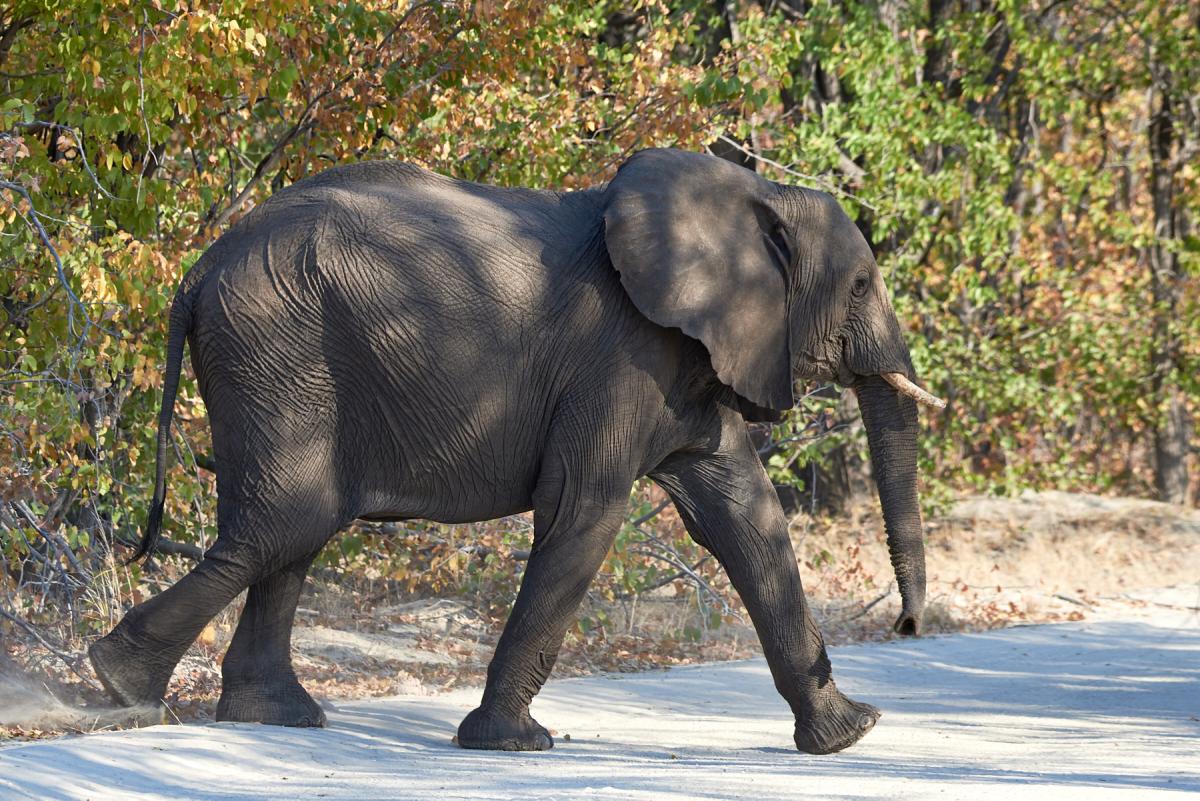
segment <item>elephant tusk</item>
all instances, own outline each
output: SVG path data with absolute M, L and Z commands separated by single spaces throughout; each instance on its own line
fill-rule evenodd
M 945 408 L 946 402 L 912 383 L 904 374 L 896 372 L 880 373 L 882 378 L 898 392 L 912 399 L 918 403 L 940 409 Z

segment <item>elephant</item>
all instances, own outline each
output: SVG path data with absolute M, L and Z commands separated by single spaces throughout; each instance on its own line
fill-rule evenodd
M 854 744 L 877 722 L 879 709 L 844 696 L 836 686 L 822 636 L 805 599 L 784 513 L 749 437 L 746 422 L 776 420 L 792 405 L 797 382 L 835 381 L 858 392 L 902 605 L 896 632 L 917 634 L 925 597 L 923 535 L 916 480 L 918 403 L 942 403 L 919 387 L 909 353 L 870 247 L 833 196 L 777 183 L 713 155 L 650 148 L 629 156 L 606 185 L 566 192 L 483 185 L 445 177 L 411 164 L 379 160 L 336 166 L 278 191 L 219 237 L 184 276 L 171 304 L 153 500 L 135 559 L 152 552 L 161 532 L 170 428 L 186 342 L 209 418 L 217 473 L 217 539 L 190 574 L 135 607 L 88 652 L 107 692 L 121 705 L 159 703 L 178 660 L 211 618 L 248 587 L 247 599 L 222 667 L 217 719 L 295 726 L 325 726 L 325 713 L 298 682 L 289 657 L 293 619 L 307 570 L 326 542 L 352 521 L 482 521 L 533 510 L 534 538 L 518 594 L 487 671 L 481 702 L 459 725 L 456 742 L 464 748 L 541 751 L 554 746 L 550 733 L 532 718 L 528 707 L 552 670 L 566 630 L 621 526 L 634 482 L 645 475 L 666 490 L 692 538 L 715 556 L 749 611 L 777 689 L 795 713 L 794 742 L 802 753 L 829 754 Z

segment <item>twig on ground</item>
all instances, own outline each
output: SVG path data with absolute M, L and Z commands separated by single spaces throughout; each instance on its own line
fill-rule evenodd
M 1081 600 L 1062 594 L 1054 594 L 1052 597 L 1089 609 L 1089 610 L 1094 608 L 1094 606 Z
M 868 613 L 871 609 L 894 593 L 891 585 L 886 591 L 862 607 L 862 609 L 851 615 L 841 619 L 838 623 L 846 623 L 862 617 Z

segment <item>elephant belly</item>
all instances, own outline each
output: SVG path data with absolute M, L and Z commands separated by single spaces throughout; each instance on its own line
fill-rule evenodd
M 480 522 L 526 511 L 532 508 L 532 498 L 537 479 L 537 468 L 520 464 L 510 456 L 496 458 L 491 449 L 484 448 L 474 453 L 465 453 L 460 457 L 439 453 L 435 454 L 406 452 L 396 455 L 389 465 L 384 459 L 376 476 L 364 478 L 352 495 L 358 496 L 350 516 L 386 520 L 425 519 L 443 523 Z
M 391 379 L 376 391 L 363 394 L 339 411 L 338 459 L 349 471 L 346 494 L 355 498 L 354 515 L 398 519 L 422 518 L 447 523 L 477 522 L 531 509 L 549 419 L 541 419 L 542 403 L 531 407 L 518 388 L 536 383 L 528 377 L 519 384 L 499 371 L 478 367 L 449 374 L 433 369 L 411 368 L 392 360 Z

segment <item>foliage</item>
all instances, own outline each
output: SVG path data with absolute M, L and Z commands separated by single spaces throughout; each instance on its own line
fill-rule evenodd
M 918 375 L 952 404 L 929 421 L 924 464 L 935 495 L 964 488 L 1008 494 L 1033 485 L 1150 493 L 1155 463 L 1151 452 L 1174 396 L 1192 416 L 1200 390 L 1200 244 L 1187 225 L 1198 205 L 1196 94 L 1200 72 L 1194 12 L 1183 4 L 867 2 L 578 2 L 335 0 L 225 0 L 218 5 L 149 0 L 22 0 L 0 12 L 0 292 L 6 318 L 0 334 L 0 585 L 20 615 L 50 618 L 59 600 L 74 610 L 84 588 L 109 600 L 81 604 L 76 631 L 102 627 L 147 584 L 139 568 L 119 568 L 120 542 L 136 539 L 149 499 L 167 306 L 178 279 L 223 230 L 274 190 L 330 165 L 359 159 L 400 158 L 467 179 L 512 185 L 578 188 L 606 180 L 627 153 L 645 146 L 723 144 L 769 176 L 834 192 L 870 238 L 911 336 Z M 349 533 L 323 559 L 382 574 L 415 592 L 465 588 L 511 599 L 523 526 L 415 527 L 398 536 L 365 529 Z M 205 467 L 209 447 L 204 406 L 186 375 L 177 409 L 166 521 L 170 541 L 203 547 L 215 537 L 215 478 Z M 664 512 L 622 530 L 620 551 L 602 571 L 602 594 L 636 593 L 680 573 L 697 588 L 718 586 L 715 571 Z M 861 434 L 828 424 L 833 401 L 813 397 L 775 432 L 768 468 L 777 481 L 797 482 L 795 468 L 836 447 L 861 448 Z M 1169 165 L 1147 134 L 1171 110 Z M 1168 210 L 1180 224 L 1165 228 L 1161 177 L 1170 166 Z M 630 519 L 657 507 L 642 489 Z
M 911 323 L 916 371 L 952 403 L 931 425 L 928 472 L 952 484 L 1003 493 L 1039 485 L 1146 492 L 1154 466 L 1143 451 L 1160 418 L 1148 384 L 1160 342 L 1154 330 L 1157 316 L 1168 313 L 1179 350 L 1170 370 L 1195 411 L 1200 333 L 1197 247 L 1186 237 L 1164 243 L 1180 254 L 1173 309 L 1156 309 L 1144 249 L 1157 237 L 1146 136 L 1149 50 L 1162 50 L 1194 105 L 1200 44 L 1184 7 L 1144 3 L 1062 6 L 999 2 L 978 13 L 964 10 L 932 15 L 926 4 L 893 4 L 891 19 L 873 4 L 815 3 L 782 38 L 792 5 L 779 3 L 774 14 L 747 13 L 743 46 L 762 54 L 756 68 L 778 86 L 778 96 L 747 109 L 735 138 L 756 137 L 762 152 L 794 173 L 822 176 L 869 233 L 903 319 Z M 1173 202 L 1182 213 L 1194 216 L 1198 193 L 1193 150 L 1179 153 L 1181 175 Z

